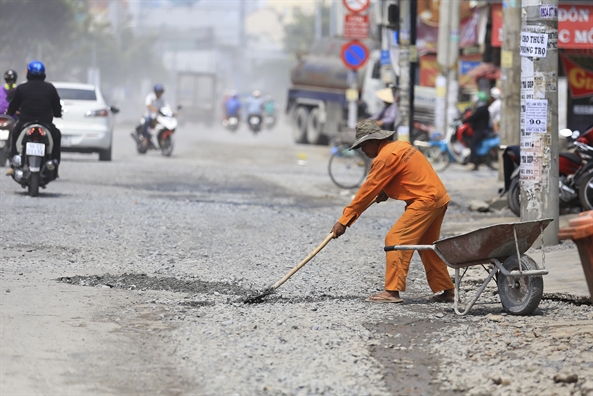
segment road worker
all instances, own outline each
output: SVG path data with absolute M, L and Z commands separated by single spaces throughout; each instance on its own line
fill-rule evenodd
M 427 159 L 408 142 L 390 140 L 395 131 L 382 130 L 375 120 L 366 120 L 358 123 L 356 127 L 356 139 L 350 149 L 360 148 L 368 157 L 373 159 L 369 174 L 350 204 L 344 208 L 342 216 L 331 229 L 336 239 L 340 236 L 357 220 L 372 201 L 376 198 L 378 203 L 391 198 L 406 202 L 405 211 L 385 237 L 385 245 L 430 245 L 440 238 L 441 225 L 445 215 L 450 198 L 443 184 Z M 400 293 L 406 291 L 406 278 L 414 250 L 386 252 L 386 271 L 384 292 L 371 296 L 365 301 L 383 303 L 403 303 Z M 454 302 L 454 286 L 448 273 L 446 265 L 432 250 L 418 251 L 424 265 L 429 286 L 435 294 L 428 299 L 434 302 Z

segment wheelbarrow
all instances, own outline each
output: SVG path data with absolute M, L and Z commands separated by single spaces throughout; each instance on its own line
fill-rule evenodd
M 542 238 L 542 268 L 532 258 L 524 254 L 543 233 L 545 229 L 553 219 L 544 219 L 532 221 L 498 224 L 482 228 L 463 234 L 438 240 L 432 245 L 397 245 L 384 247 L 384 251 L 405 250 L 433 250 L 445 263 L 449 267 L 455 269 L 455 292 L 454 309 L 457 315 L 466 315 L 492 279 L 497 283 L 500 300 L 505 311 L 513 315 L 527 315 L 533 312 L 538 306 L 543 294 L 543 275 L 549 274 L 545 267 L 545 257 Z M 472 299 L 465 305 L 465 309 L 461 312 L 459 294 L 460 284 L 469 267 L 481 265 L 489 274 Z M 486 265 L 494 265 L 490 270 Z

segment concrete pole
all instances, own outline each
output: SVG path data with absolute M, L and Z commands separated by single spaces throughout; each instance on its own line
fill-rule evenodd
M 418 56 L 416 44 L 417 34 L 417 0 L 410 0 L 410 19 L 411 23 L 410 32 L 410 78 L 409 101 L 409 121 L 411 142 L 418 138 L 414 134 L 414 114 L 415 110 L 414 106 L 415 94 L 416 70 L 418 63 Z
M 457 109 L 459 87 L 458 74 L 460 25 L 460 0 L 455 0 L 445 1 L 441 0 L 441 3 L 445 3 L 448 5 L 450 12 L 450 26 L 448 52 L 448 68 L 447 103 L 447 110 L 446 127 L 448 129 L 458 115 L 458 107 Z
M 410 0 L 400 0 L 400 21 L 399 44 L 399 91 L 400 97 L 399 108 L 401 116 L 401 121 L 400 125 L 397 129 L 397 140 L 409 141 L 411 127 L 409 123 L 410 95 L 409 97 L 410 87 L 410 42 L 411 34 L 410 11 Z
M 520 142 L 521 148 L 521 220 L 525 221 L 551 218 L 555 221 L 548 226 L 544 234 L 544 245 L 558 245 L 559 217 L 558 123 L 558 94 L 557 90 L 558 66 L 558 0 L 523 0 L 520 53 L 521 57 L 521 132 Z
M 447 95 L 449 63 L 449 51 L 450 41 L 449 37 L 450 31 L 450 5 L 448 1 L 441 1 L 439 10 L 438 43 L 437 61 L 439 73 L 436 79 L 436 95 L 435 118 L 435 124 L 436 130 L 444 134 L 447 132 Z
M 520 0 L 505 0 L 503 4 L 503 24 L 501 58 L 501 85 L 502 97 L 501 120 L 499 134 L 501 142 L 501 148 L 511 145 L 519 145 L 520 141 L 521 93 L 521 59 L 519 50 L 520 44 L 521 8 Z M 504 180 L 503 167 L 499 166 L 499 179 Z M 499 155 L 499 163 L 502 163 L 502 155 Z M 498 32 L 492 32 L 492 34 L 498 34 Z
M 322 0 L 317 0 L 315 7 L 315 39 L 319 41 L 322 37 Z

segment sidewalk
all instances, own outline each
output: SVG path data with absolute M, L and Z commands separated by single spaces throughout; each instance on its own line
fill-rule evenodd
M 560 245 L 544 247 L 545 259 L 545 267 L 550 273 L 544 276 L 544 298 L 569 300 L 581 303 L 590 300 L 590 295 L 576 245 L 567 240 Z M 453 203 L 463 207 L 469 207 L 470 201 L 482 201 L 488 203 L 492 211 L 506 206 L 506 197 L 500 199 L 495 192 L 502 184 L 494 172 L 482 173 L 477 178 L 448 176 L 445 171 L 440 175 L 449 192 Z M 442 228 L 443 234 L 460 234 L 495 224 L 515 222 L 519 222 L 520 218 L 513 216 L 497 217 L 484 217 L 464 222 L 444 222 Z M 559 216 L 559 228 L 567 227 L 570 220 L 579 215 L 573 214 Z M 540 266 L 542 262 L 541 250 L 532 249 L 528 253 Z M 534 248 L 538 248 L 539 241 L 534 244 Z

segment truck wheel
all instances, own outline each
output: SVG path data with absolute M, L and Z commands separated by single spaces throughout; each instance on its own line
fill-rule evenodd
M 306 107 L 299 106 L 295 111 L 292 121 L 292 130 L 293 138 L 295 143 L 303 144 L 307 143 L 307 127 L 308 111 Z
M 306 137 L 309 144 L 318 145 L 327 145 L 328 142 L 326 137 L 322 134 L 321 129 L 321 125 L 319 121 L 319 108 L 313 108 L 310 112 L 307 121 Z
M 99 151 L 99 161 L 111 161 L 112 159 L 112 147 L 111 145 L 108 149 L 102 150 Z

